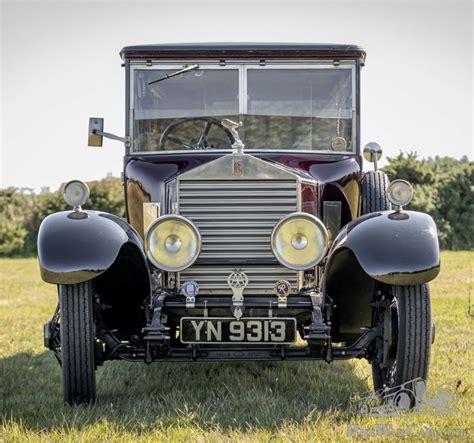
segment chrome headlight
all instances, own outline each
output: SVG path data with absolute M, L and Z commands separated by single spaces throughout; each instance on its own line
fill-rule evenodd
M 273 253 L 279 262 L 285 267 L 296 270 L 305 270 L 311 268 L 321 261 L 326 252 L 328 243 L 328 233 L 323 223 L 316 217 L 307 213 L 292 213 L 280 221 L 275 227 L 272 233 L 271 240 L 271 244 Z
M 149 227 L 145 235 L 145 248 L 148 259 L 157 267 L 162 270 L 170 272 L 179 272 L 191 266 L 197 258 L 200 252 L 201 246 L 201 237 L 199 231 L 193 223 L 184 217 L 177 215 L 165 215 L 155 220 Z
M 398 179 L 391 182 L 387 190 L 388 198 L 393 205 L 400 208 L 408 204 L 412 200 L 413 196 L 413 189 L 409 182 L 404 180 Z
M 75 208 L 82 206 L 87 200 L 89 196 L 89 189 L 86 183 L 78 180 L 73 180 L 64 185 L 63 197 L 67 203 Z

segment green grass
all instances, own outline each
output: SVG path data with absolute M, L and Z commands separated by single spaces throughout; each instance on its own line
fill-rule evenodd
M 51 316 L 57 299 L 56 288 L 41 282 L 36 259 L 0 259 L 0 441 L 34 440 L 56 441 L 136 441 L 177 440 L 218 441 L 227 440 L 262 441 L 305 441 L 350 440 L 348 425 L 359 426 L 369 434 L 386 425 L 393 429 L 390 439 L 399 440 L 400 435 L 430 441 L 436 436 L 453 440 L 473 440 L 474 387 L 473 382 L 473 319 L 469 314 L 469 295 L 473 282 L 474 252 L 443 252 L 442 257 L 442 273 L 431 285 L 436 338 L 432 353 L 429 392 L 444 384 L 454 386 L 460 379 L 459 398 L 456 412 L 445 416 L 411 416 L 400 418 L 373 418 L 354 415 L 349 406 L 352 395 L 371 389 L 370 368 L 365 361 L 336 362 L 330 365 L 323 362 L 285 363 L 186 363 L 145 365 L 137 363 L 109 362 L 98 370 L 98 404 L 86 407 L 70 407 L 62 404 L 60 369 L 52 354 L 42 347 L 42 326 Z

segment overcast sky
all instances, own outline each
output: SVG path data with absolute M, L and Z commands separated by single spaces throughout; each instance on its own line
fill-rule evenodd
M 422 156 L 444 155 L 473 157 L 473 5 L 471 1 L 418 2 L 350 1 L 327 2 L 269 1 L 156 1 L 150 2 L 97 2 L 71 1 L 1 2 L 1 127 L 0 186 L 56 186 L 73 178 L 86 180 L 104 177 L 108 171 L 118 176 L 122 166 L 123 144 L 106 140 L 103 148 L 87 148 L 87 128 L 89 115 L 105 117 L 105 130 L 119 134 L 124 133 L 124 73 L 118 53 L 124 45 L 148 43 L 208 41 L 260 41 L 352 43 L 362 45 L 368 53 L 367 63 L 362 73 L 362 144 L 375 140 L 383 146 L 384 155 L 393 156 L 400 150 L 415 150 Z

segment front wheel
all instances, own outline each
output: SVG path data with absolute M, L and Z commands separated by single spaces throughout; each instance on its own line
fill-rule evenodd
M 408 286 L 390 286 L 377 302 L 384 308 L 376 310 L 375 321 L 382 326 L 383 334 L 383 339 L 378 342 L 376 356 L 372 364 L 372 369 L 374 388 L 377 393 L 381 393 L 385 389 L 390 389 L 401 387 L 406 383 L 419 378 L 426 380 L 428 376 L 431 342 L 431 311 L 429 289 L 427 284 Z
M 64 401 L 69 404 L 86 403 L 94 402 L 96 397 L 96 386 L 94 352 L 94 341 L 95 333 L 93 313 L 94 288 L 91 281 L 81 283 L 59 286 L 60 324 L 61 352 L 61 361 Z

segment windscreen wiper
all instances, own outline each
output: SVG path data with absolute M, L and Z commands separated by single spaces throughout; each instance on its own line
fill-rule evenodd
M 148 83 L 148 85 L 151 85 L 158 82 L 165 80 L 183 73 L 198 69 L 200 65 L 196 64 L 194 65 L 188 66 L 178 71 L 168 74 L 163 77 Z

